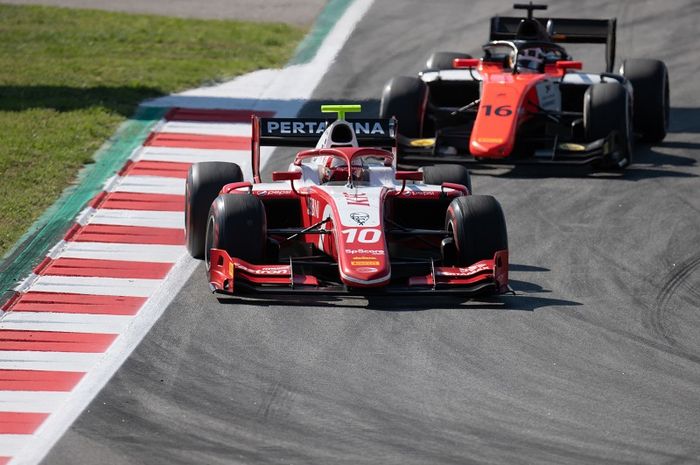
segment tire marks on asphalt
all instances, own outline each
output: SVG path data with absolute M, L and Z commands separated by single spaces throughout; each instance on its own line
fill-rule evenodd
M 700 282 L 700 277 L 696 274 L 700 266 L 700 251 L 673 268 L 664 278 L 659 291 L 656 296 L 653 308 L 647 314 L 645 323 L 655 337 L 673 346 L 679 344 L 674 335 L 674 318 L 675 302 L 679 299 L 684 300 L 689 304 L 697 306 L 700 299 L 700 294 L 697 287 Z

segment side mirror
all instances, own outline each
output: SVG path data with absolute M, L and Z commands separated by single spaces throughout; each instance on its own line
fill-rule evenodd
M 581 70 L 583 65 L 581 61 L 557 61 L 556 64 L 556 68 L 561 70 L 572 69 L 576 69 Z
M 453 68 L 461 69 L 468 68 L 474 68 L 478 66 L 480 62 L 480 59 L 474 58 L 457 58 L 453 60 Z
M 302 175 L 302 171 L 274 171 L 272 174 L 272 181 L 292 181 L 301 179 Z
M 396 171 L 395 176 L 396 180 L 403 181 L 419 181 L 423 180 L 423 172 L 417 171 Z

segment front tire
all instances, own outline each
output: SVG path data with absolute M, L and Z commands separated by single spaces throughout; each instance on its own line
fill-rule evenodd
M 202 258 L 204 253 L 207 218 L 212 203 L 223 186 L 229 183 L 244 181 L 240 167 L 236 163 L 217 162 L 203 162 L 194 164 L 189 168 L 186 184 L 185 203 L 185 227 L 186 245 L 189 252 L 194 258 Z
M 630 59 L 624 61 L 619 72 L 633 84 L 633 116 L 635 132 L 638 132 L 643 140 L 649 142 L 661 142 L 666 136 L 670 117 L 669 82 L 667 67 L 662 61 L 650 59 Z
M 205 260 L 208 271 L 210 267 L 210 249 L 215 248 L 225 250 L 232 258 L 236 257 L 253 264 L 262 263 L 264 259 L 267 238 L 266 215 L 263 203 L 255 195 L 245 194 L 224 194 L 218 196 L 212 203 L 207 222 L 205 249 Z
M 587 89 L 584 95 L 584 108 L 583 115 L 585 136 L 587 141 L 593 141 L 607 137 L 614 131 L 616 135 L 616 146 L 618 150 L 617 159 L 611 161 L 610 168 L 624 168 L 632 162 L 632 137 L 630 111 L 630 104 L 627 92 L 624 86 L 618 82 L 595 83 Z
M 454 245 L 456 250 L 456 266 L 469 266 L 481 260 L 492 259 L 497 251 L 507 250 L 508 246 L 506 222 L 502 209 L 499 203 L 494 197 L 486 195 L 470 195 L 456 198 L 451 202 L 446 214 L 445 228 L 453 234 Z
M 422 138 L 422 133 L 428 96 L 428 89 L 425 83 L 417 77 L 399 76 L 390 80 L 384 87 L 380 103 L 379 118 L 386 118 L 396 117 L 398 121 L 398 129 L 400 134 L 409 138 Z

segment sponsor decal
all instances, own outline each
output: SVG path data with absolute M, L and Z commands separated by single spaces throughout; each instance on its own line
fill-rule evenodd
M 484 137 L 480 137 L 476 139 L 478 141 L 476 142 L 487 143 L 501 143 L 503 142 L 503 138 L 494 138 Z
M 229 265 L 229 275 L 232 277 L 234 277 L 234 264 L 231 262 Z
M 265 266 L 257 268 L 249 268 L 239 263 L 236 267 L 243 271 L 251 274 L 262 275 L 285 275 L 289 274 L 289 265 L 269 266 Z
M 364 212 L 354 212 L 350 214 L 350 218 L 355 221 L 355 222 L 361 226 L 365 224 L 368 220 L 369 218 L 369 214 Z
M 267 133 L 296 134 L 321 134 L 327 127 L 327 122 L 307 121 L 267 121 L 266 129 Z
M 291 192 L 290 190 L 265 190 L 255 191 L 254 189 L 253 193 L 258 196 L 289 196 Z
M 307 198 L 307 212 L 310 216 L 314 217 L 318 217 L 319 216 L 320 204 L 319 200 L 314 198 L 308 197 Z
M 372 124 L 368 122 L 365 123 L 361 122 L 353 122 L 349 123 L 354 127 L 355 134 L 361 135 L 363 134 L 370 135 L 385 135 L 385 132 L 380 123 L 376 122 Z
M 478 263 L 476 264 L 465 268 L 447 269 L 440 269 L 436 271 L 436 274 L 440 276 L 451 276 L 455 277 L 472 275 L 484 271 L 489 271 L 491 268 L 487 265 L 483 263 Z
M 403 196 L 420 197 L 439 197 L 444 194 L 440 191 L 421 191 L 409 190 L 405 190 L 402 195 Z
M 551 111 L 561 111 L 561 95 L 557 85 L 549 80 L 543 81 L 537 84 L 536 89 L 540 108 Z
M 370 205 L 368 195 L 367 193 L 356 193 L 352 194 L 348 193 L 343 193 L 343 197 L 345 198 L 347 204 L 350 205 L 361 206 L 365 206 L 369 207 Z
M 351 259 L 351 265 L 356 266 L 370 266 L 368 265 L 378 266 L 382 263 L 374 256 L 353 256 Z
M 374 273 L 378 271 L 378 269 L 374 267 L 358 267 L 360 268 L 356 268 L 355 272 L 356 271 L 360 273 Z
M 326 121 L 290 120 L 268 120 L 266 123 L 266 133 L 271 134 L 298 135 L 319 135 L 323 133 L 328 125 Z M 385 136 L 386 132 L 379 121 L 347 121 L 357 135 L 376 135 Z
M 350 249 L 346 248 L 345 250 L 345 254 L 352 255 L 358 254 L 377 255 L 381 255 L 381 256 L 385 255 L 385 251 L 382 249 Z

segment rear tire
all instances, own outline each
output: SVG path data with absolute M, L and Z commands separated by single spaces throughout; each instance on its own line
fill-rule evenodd
M 245 194 L 225 194 L 217 197 L 212 204 L 207 221 L 205 251 L 205 260 L 208 271 L 210 267 L 210 249 L 215 248 L 224 250 L 232 257 L 239 258 L 253 264 L 262 263 L 264 259 L 267 242 L 266 215 L 263 203 L 255 195 Z
M 640 134 L 642 140 L 650 142 L 661 142 L 667 134 L 670 113 L 669 82 L 667 67 L 662 61 L 650 59 L 630 59 L 624 61 L 619 72 L 633 84 L 633 111 L 634 131 Z
M 379 117 L 384 118 L 396 117 L 398 121 L 398 130 L 401 135 L 410 138 L 417 138 L 422 137 L 422 133 L 428 94 L 428 89 L 425 83 L 417 77 L 399 76 L 390 80 L 385 86 L 383 90 L 380 104 Z
M 632 161 L 632 137 L 630 111 L 630 104 L 625 86 L 617 82 L 595 83 L 587 89 L 584 95 L 584 109 L 583 114 L 585 138 L 588 142 L 608 137 L 614 130 L 617 134 L 616 145 L 619 151 L 618 159 L 611 162 L 610 166 L 601 166 L 619 169 L 629 165 Z
M 442 165 L 426 166 L 422 168 L 423 174 L 423 180 L 425 184 L 434 185 L 442 185 L 443 182 L 453 183 L 463 185 L 468 189 L 470 194 L 473 194 L 470 174 L 468 169 L 462 165 L 452 164 L 446 164 Z
M 470 54 L 455 52 L 434 52 L 428 59 L 426 63 L 427 69 L 436 70 L 453 69 L 453 63 L 454 59 L 459 58 L 472 58 Z
M 204 253 L 207 218 L 212 203 L 223 186 L 229 183 L 244 181 L 240 167 L 236 163 L 217 162 L 203 162 L 194 164 L 190 167 L 186 183 L 185 204 L 185 227 L 186 245 L 189 252 L 194 258 L 202 258 Z
M 492 259 L 497 251 L 508 249 L 507 231 L 504 214 L 500 205 L 494 197 L 486 195 L 461 196 L 452 201 L 446 213 L 445 229 L 452 232 L 456 251 L 456 266 L 469 266 L 481 260 Z

